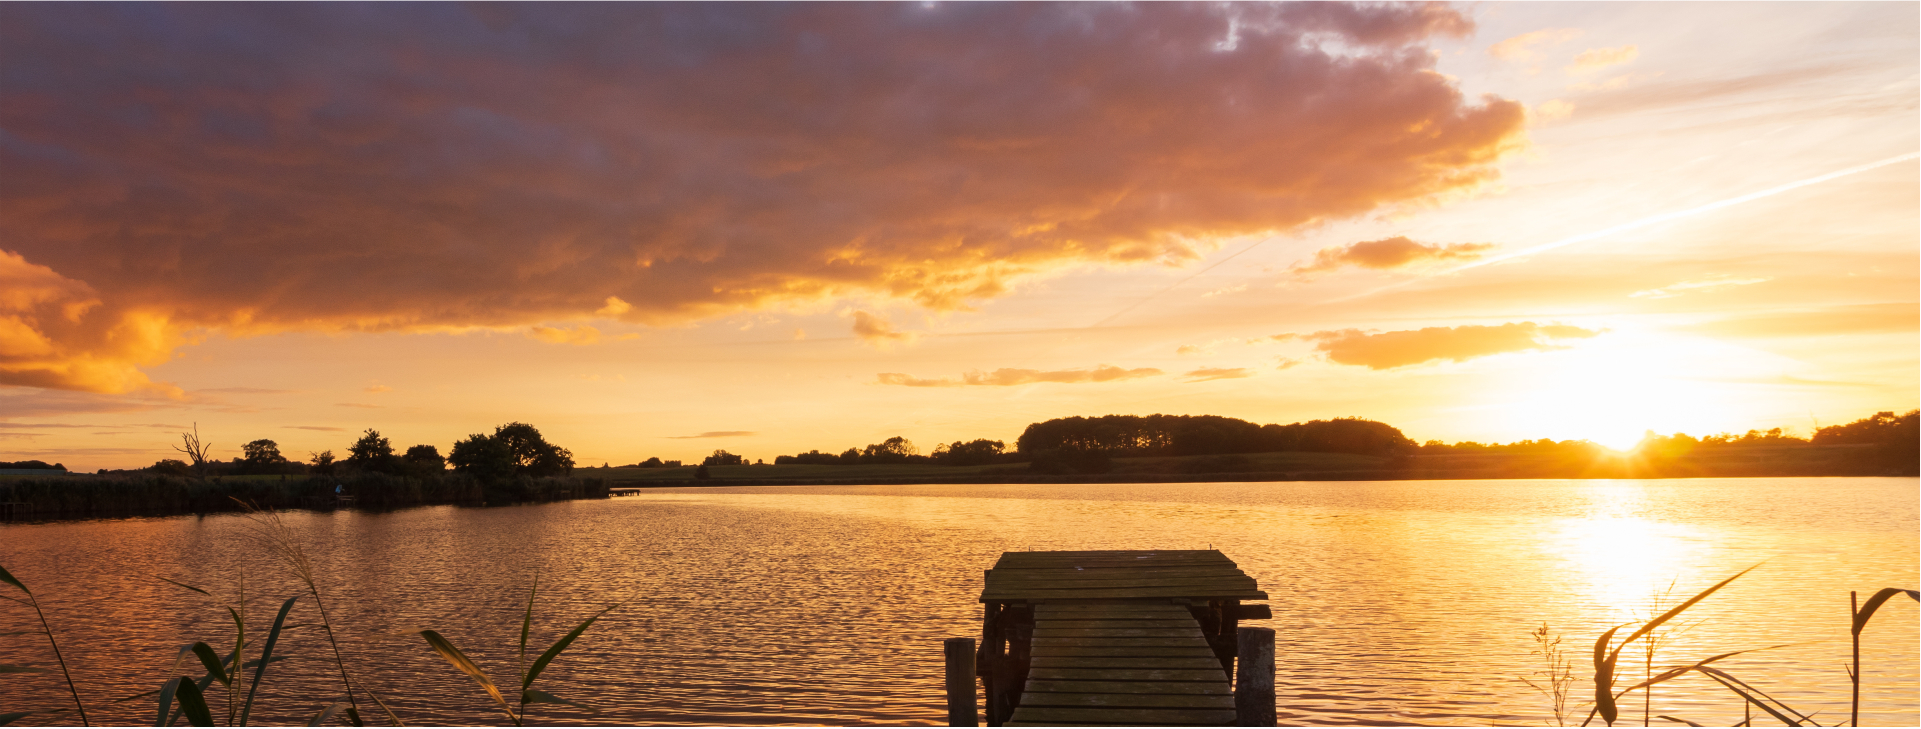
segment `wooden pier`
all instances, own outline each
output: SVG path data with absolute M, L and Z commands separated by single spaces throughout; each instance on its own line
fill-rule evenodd
M 1273 726 L 1274 722 L 1272 631 L 1239 628 L 1240 620 L 1269 618 L 1267 605 L 1243 605 L 1242 600 L 1267 600 L 1255 581 L 1217 550 L 1007 552 L 985 576 L 983 634 L 971 664 L 982 683 L 988 726 L 1151 725 Z M 954 674 L 959 668 L 949 641 L 949 723 L 972 726 L 974 710 L 971 675 L 962 687 Z

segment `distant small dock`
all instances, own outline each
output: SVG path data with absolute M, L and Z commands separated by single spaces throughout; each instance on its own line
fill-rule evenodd
M 1267 605 L 1244 605 L 1242 601 L 1267 599 L 1254 580 L 1216 549 L 1139 551 L 1007 552 L 985 576 L 983 626 L 978 651 L 970 638 L 948 640 L 949 723 L 959 726 L 975 726 L 974 675 L 981 679 L 988 726 L 1136 725 L 1141 726 L 1274 726 L 1272 630 L 1239 628 L 1239 621 L 1271 617 Z

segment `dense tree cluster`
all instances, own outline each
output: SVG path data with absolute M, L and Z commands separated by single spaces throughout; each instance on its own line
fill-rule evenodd
M 1071 417 L 1030 424 L 1017 441 L 1018 452 L 1029 456 L 1057 452 L 1119 457 L 1212 455 L 1294 451 L 1388 455 L 1410 452 L 1417 446 L 1397 429 L 1387 424 L 1359 418 L 1341 418 L 1300 423 L 1259 425 L 1243 420 L 1218 416 L 1155 415 L 1143 416 L 1111 415 L 1094 418 Z
M 57 463 L 51 464 L 38 460 L 9 461 L 0 461 L 0 470 L 10 469 L 31 470 L 45 470 L 66 471 L 64 465 Z
M 273 439 L 258 439 L 242 445 L 242 455 L 227 462 L 213 460 L 191 463 L 175 459 L 163 459 L 147 469 L 159 474 L 186 476 L 255 475 L 326 475 L 381 474 L 401 477 L 424 478 L 446 473 L 450 463 L 434 445 L 418 444 L 398 454 L 390 439 L 370 428 L 346 448 L 347 457 L 338 459 L 332 449 L 308 454 L 307 463 L 297 462 L 286 457 Z M 496 428 L 492 435 L 477 434 L 455 445 L 452 464 L 457 471 L 485 479 L 506 480 L 521 476 L 539 477 L 568 475 L 574 465 L 570 451 L 548 443 L 532 425 L 511 423 Z M 206 447 L 189 435 L 185 452 L 202 452 Z
M 520 476 L 537 477 L 569 475 L 575 465 L 570 451 L 547 442 L 535 427 L 524 423 L 515 422 L 497 427 L 493 435 L 475 434 L 455 444 L 446 460 L 458 471 L 487 480 L 505 480 Z

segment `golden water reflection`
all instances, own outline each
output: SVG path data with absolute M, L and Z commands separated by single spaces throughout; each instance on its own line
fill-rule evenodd
M 1541 724 L 1546 704 L 1518 679 L 1534 670 L 1528 631 L 1545 621 L 1565 634 L 1577 661 L 1600 630 L 1653 612 L 1663 589 L 1682 597 L 1762 560 L 1766 565 L 1701 605 L 1661 649 L 1662 662 L 1790 642 L 1794 647 L 1731 658 L 1728 670 L 1827 718 L 1846 711 L 1847 591 L 1916 584 L 1916 481 L 1912 479 L 1706 479 L 1679 481 L 1573 481 L 785 487 L 658 490 L 633 498 L 489 509 L 440 507 L 381 514 L 290 514 L 315 554 L 353 657 L 381 666 L 370 678 L 413 724 L 497 722 L 479 691 L 417 644 L 384 637 L 403 627 L 440 627 L 484 664 L 507 671 L 528 578 L 542 575 L 541 642 L 608 601 L 634 601 L 602 621 L 543 678 L 557 694 L 601 704 L 598 717 L 542 708 L 535 722 L 698 724 L 932 724 L 941 722 L 939 639 L 978 633 L 980 574 L 1003 550 L 1221 548 L 1270 593 L 1280 644 L 1281 719 L 1287 723 Z M 229 591 L 242 568 L 255 595 L 291 594 L 270 563 L 236 548 L 237 516 L 0 526 L 0 562 L 46 596 L 91 696 L 103 698 L 150 690 L 182 641 L 223 636 L 223 614 L 151 578 L 158 575 Z M 1893 603 L 1868 631 L 1864 725 L 1915 723 L 1917 609 Z M 268 722 L 296 723 L 335 693 L 313 634 L 291 636 L 288 672 L 265 690 Z M 1717 686 L 1687 678 L 1656 693 L 1656 710 L 1708 724 L 1738 720 L 1741 707 Z M 54 704 L 63 693 L 57 681 L 36 673 L 17 683 L 28 702 Z M 0 663 L 43 663 L 36 645 L 0 643 Z M 122 724 L 150 720 L 139 708 L 103 705 L 100 711 Z M 19 610 L 0 610 L 0 633 L 24 628 Z

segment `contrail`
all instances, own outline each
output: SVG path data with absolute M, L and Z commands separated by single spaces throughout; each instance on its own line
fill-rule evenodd
M 1362 298 L 1404 286 L 1434 276 L 1458 273 L 1463 271 L 1593 240 L 1628 231 L 1726 208 L 1800 188 L 1906 161 L 1921 158 L 1921 151 L 1901 155 L 1781 185 L 1775 187 L 1682 210 L 1653 216 L 1466 264 L 1449 270 L 1414 278 L 1351 296 L 1333 300 L 1338 302 Z

